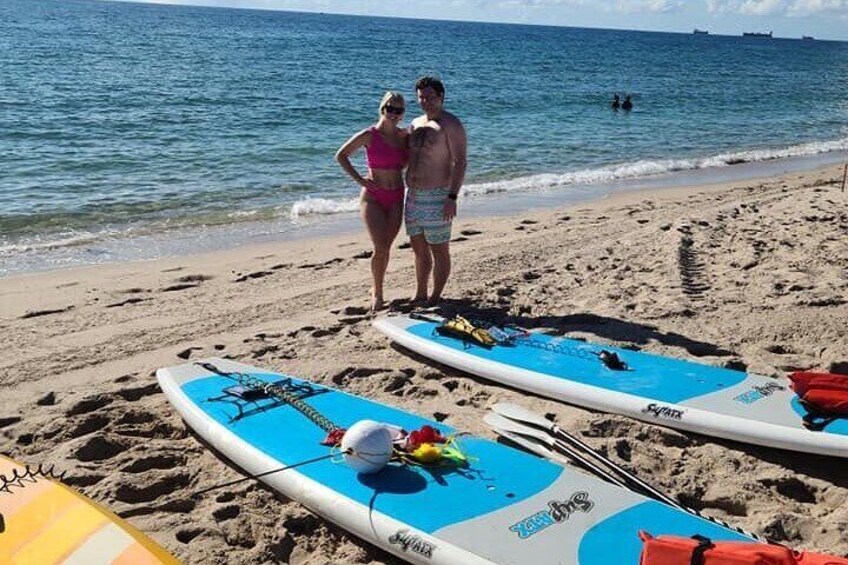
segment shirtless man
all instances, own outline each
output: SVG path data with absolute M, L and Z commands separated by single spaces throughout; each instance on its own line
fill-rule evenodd
M 404 217 L 415 258 L 416 290 L 413 301 L 426 301 L 431 305 L 437 304 L 450 274 L 451 266 L 449 247 L 452 221 L 457 214 L 457 197 L 463 183 L 467 164 L 467 141 L 464 127 L 458 118 L 444 110 L 444 88 L 440 80 L 426 75 L 416 82 L 417 99 L 425 114 L 412 121 L 410 136 L 410 159 L 406 174 L 408 192 Z M 428 285 L 431 271 L 433 275 L 433 288 L 428 300 Z

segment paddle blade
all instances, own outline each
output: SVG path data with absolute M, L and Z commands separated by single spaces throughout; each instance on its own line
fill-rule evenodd
M 510 403 L 497 403 L 492 408 L 493 411 L 502 416 L 515 421 L 536 426 L 545 430 L 552 430 L 554 427 L 553 423 L 549 421 L 542 416 L 522 406 Z
M 484 415 L 484 422 L 496 431 L 503 431 L 532 438 L 550 447 L 554 446 L 554 440 L 547 432 L 533 428 L 509 419 L 497 413 L 491 412 Z

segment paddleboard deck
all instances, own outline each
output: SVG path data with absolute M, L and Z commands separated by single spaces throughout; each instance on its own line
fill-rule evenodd
M 0 454 L 0 540 L 0 564 L 40 565 L 75 563 L 89 565 L 109 564 L 127 565 L 180 564 L 172 557 L 163 549 L 124 520 L 67 486 L 42 473 L 28 471 L 25 466 Z
M 261 477 L 269 486 L 361 538 L 414 564 L 524 564 L 607 565 L 611 563 L 637 563 L 641 548 L 638 530 L 689 536 L 697 533 L 716 539 L 746 539 L 738 533 L 573 470 L 501 444 L 470 436 L 457 436 L 469 465 L 426 467 L 393 463 L 373 475 L 358 474 L 338 458 L 321 460 Z M 326 418 L 345 429 L 360 420 L 369 419 L 414 430 L 428 424 L 447 436 L 458 433 L 450 427 L 379 403 L 285 375 L 270 372 L 228 360 L 214 358 L 204 360 L 224 375 L 206 369 L 198 362 L 158 370 L 157 374 L 162 390 L 181 416 L 205 441 L 252 476 L 327 455 L 332 449 L 321 444 L 327 433 L 291 405 L 270 397 L 246 400 L 228 392 L 239 382 L 230 373 L 242 373 L 261 381 L 285 387 Z
M 788 379 L 777 379 L 651 354 L 536 333 L 514 340 L 511 345 L 496 345 L 490 348 L 437 332 L 440 323 L 400 315 L 381 318 L 374 322 L 375 327 L 399 344 L 430 359 L 505 385 L 576 405 L 628 416 L 656 424 L 747 443 L 804 452 L 848 458 L 848 418 L 836 419 L 817 432 L 806 429 L 802 421 L 806 411 L 790 387 Z M 628 365 L 628 370 L 614 370 L 604 365 L 597 355 L 603 350 L 613 352 Z

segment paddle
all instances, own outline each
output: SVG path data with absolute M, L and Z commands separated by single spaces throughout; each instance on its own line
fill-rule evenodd
M 555 448 L 566 443 L 570 444 L 566 454 L 574 454 L 584 467 L 592 464 L 586 460 L 586 456 L 591 457 L 619 475 L 622 479 L 631 485 L 631 490 L 683 511 L 715 523 L 764 543 L 774 543 L 764 537 L 754 534 L 715 518 L 704 515 L 697 511 L 681 504 L 668 495 L 660 491 L 614 462 L 599 453 L 579 439 L 569 434 L 542 416 L 523 407 L 509 403 L 499 403 L 492 407 L 493 411 L 508 420 L 514 421 L 513 432 L 521 426 L 528 430 L 545 433 L 559 442 L 554 443 Z M 577 453 L 578 448 L 582 453 Z
M 499 403 L 491 408 L 496 413 L 508 419 L 522 424 L 536 427 L 569 445 L 570 451 L 575 453 L 578 458 L 583 458 L 579 452 L 589 456 L 614 471 L 620 477 L 633 485 L 646 495 L 672 506 L 682 510 L 688 510 L 677 501 L 648 484 L 612 461 L 598 453 L 592 448 L 577 438 L 569 434 L 542 416 L 518 405 L 507 403 Z
M 484 422 L 506 437 L 505 432 L 513 436 L 517 435 L 532 438 L 538 442 L 544 444 L 550 450 L 558 450 L 571 458 L 573 463 L 619 487 L 628 488 L 626 484 L 606 470 L 588 461 L 567 445 L 559 441 L 551 435 L 543 431 L 534 429 L 504 417 L 496 412 L 484 415 Z

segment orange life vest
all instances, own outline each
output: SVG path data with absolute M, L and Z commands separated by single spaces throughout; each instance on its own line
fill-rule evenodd
M 796 552 L 784 546 L 754 542 L 728 542 L 722 541 L 714 542 L 702 536 L 697 536 L 690 538 L 666 535 L 661 535 L 655 538 L 643 531 L 638 534 L 644 543 L 639 565 L 848 565 L 848 559 L 807 552 Z
M 820 430 L 832 419 L 842 416 L 848 416 L 848 376 L 829 373 L 805 372 L 799 371 L 792 373 L 789 377 L 792 382 L 792 387 L 809 413 L 804 419 L 805 424 L 809 429 Z

